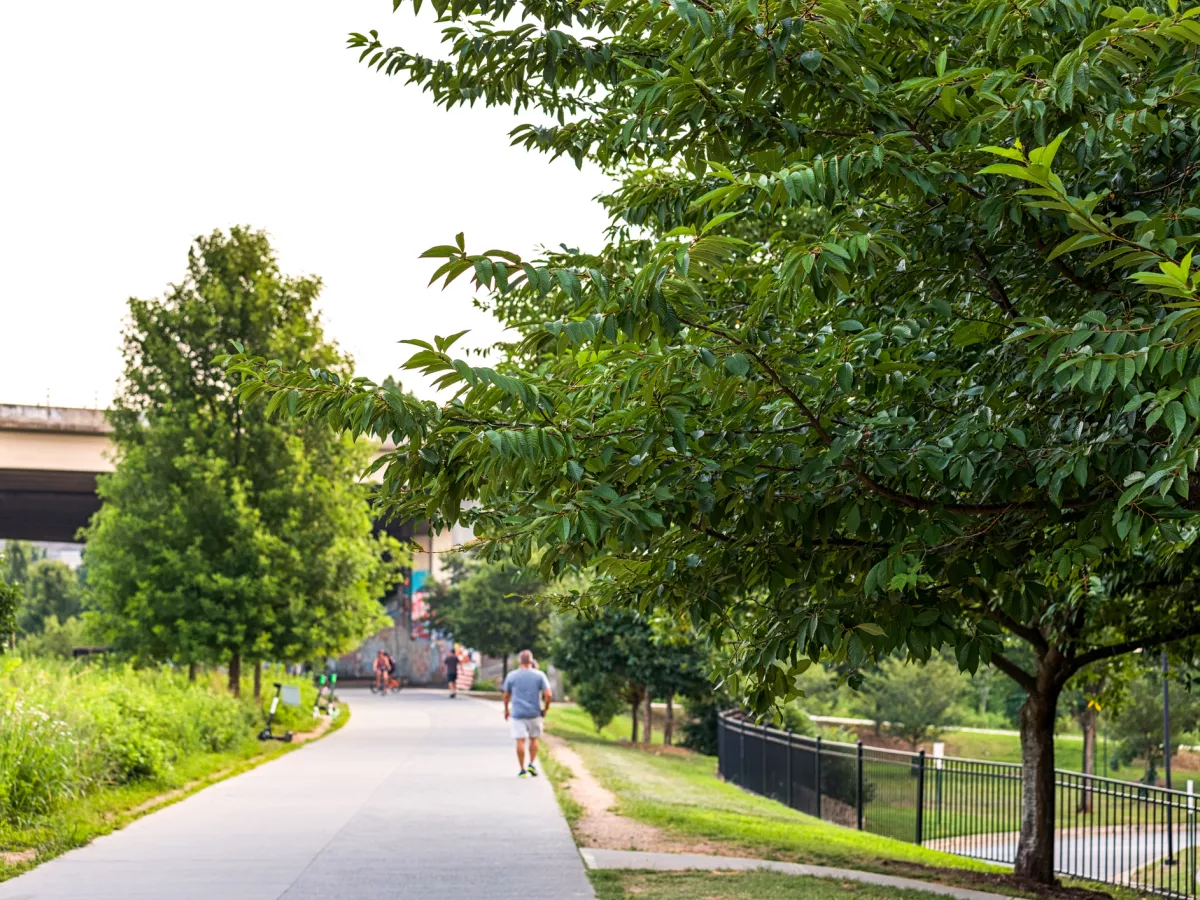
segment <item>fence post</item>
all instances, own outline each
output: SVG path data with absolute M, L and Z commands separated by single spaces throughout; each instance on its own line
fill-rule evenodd
M 816 738 L 815 767 L 816 818 L 821 819 L 822 780 L 821 759 L 822 738 L 819 734 Z
M 768 726 L 764 725 L 760 727 L 761 770 L 760 784 L 762 796 L 767 797 L 771 796 L 768 792 L 768 788 L 767 769 L 766 765 L 767 759 L 767 743 L 769 734 L 769 730 Z
M 923 842 L 923 817 L 925 770 L 925 752 L 923 748 L 919 751 L 918 758 L 916 813 L 916 822 L 915 826 L 916 842 L 920 846 Z
M 745 772 L 745 747 L 744 743 L 745 731 L 745 723 L 743 719 L 739 723 L 739 786 L 746 789 Z
M 786 777 L 787 781 L 786 788 L 786 799 L 788 807 L 792 809 L 793 803 L 793 786 L 792 782 L 793 774 L 792 767 L 793 745 L 793 739 L 792 728 L 787 729 L 787 746 Z
M 857 818 L 857 828 L 861 831 L 863 827 L 863 744 L 860 739 L 857 743 L 857 788 L 856 792 Z

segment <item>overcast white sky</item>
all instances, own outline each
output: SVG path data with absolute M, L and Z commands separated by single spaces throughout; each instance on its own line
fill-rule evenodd
M 409 351 L 396 341 L 472 328 L 472 346 L 486 346 L 500 335 L 497 325 L 472 308 L 466 283 L 444 292 L 425 286 L 435 266 L 418 253 L 465 230 L 469 248 L 503 247 L 527 254 L 543 243 L 598 247 L 605 218 L 592 199 L 606 184 L 598 173 L 508 147 L 507 131 L 520 121 L 505 110 L 440 110 L 416 87 L 368 70 L 344 46 L 347 32 L 378 28 L 384 37 L 409 49 L 436 49 L 438 32 L 427 16 L 391 12 L 391 0 L 207 0 L 200 4 L 153 0 L 0 2 L 0 369 L 0 402 L 89 407 L 109 401 L 120 369 L 119 338 L 127 298 L 161 296 L 167 283 L 182 277 L 190 239 L 214 228 L 246 223 L 271 233 L 285 272 L 323 277 L 322 311 L 327 332 L 355 357 L 358 372 L 378 380 L 393 372 L 421 396 L 432 396 L 415 374 L 398 372 Z

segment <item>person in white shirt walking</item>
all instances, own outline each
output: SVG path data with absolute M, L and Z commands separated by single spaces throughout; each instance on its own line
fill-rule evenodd
M 533 654 L 528 650 L 522 650 L 519 655 L 519 668 L 509 673 L 503 684 L 504 717 L 510 722 L 512 736 L 516 742 L 516 750 L 520 766 L 519 777 L 537 776 L 536 760 L 538 749 L 538 742 L 543 730 L 543 719 L 552 702 L 552 690 L 545 674 L 534 667 Z M 528 763 L 525 757 L 528 744 Z

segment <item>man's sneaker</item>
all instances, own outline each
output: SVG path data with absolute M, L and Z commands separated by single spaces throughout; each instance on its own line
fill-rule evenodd
M 528 773 L 532 776 L 538 776 L 538 772 L 536 766 L 532 763 L 530 763 L 527 768 Z
M 519 772 L 518 777 L 520 778 L 524 778 L 528 777 L 528 772 L 524 769 L 523 769 Z

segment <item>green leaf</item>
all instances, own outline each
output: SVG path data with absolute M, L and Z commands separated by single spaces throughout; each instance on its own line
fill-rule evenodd
M 800 55 L 799 60 L 802 66 L 810 72 L 815 72 L 822 62 L 822 53 L 818 50 L 814 48 L 805 51 Z
M 1186 423 L 1187 418 L 1186 413 L 1182 405 L 1177 401 L 1171 401 L 1164 410 L 1162 420 L 1171 432 L 1174 438 L 1178 438 Z
M 726 357 L 724 362 L 726 370 L 731 374 L 738 377 L 744 376 L 749 372 L 750 366 L 750 362 L 748 358 L 745 354 L 739 352 L 730 355 Z
M 837 382 L 843 393 L 849 393 L 853 385 L 854 372 L 853 367 L 849 362 L 845 362 L 839 368 L 837 372 Z

